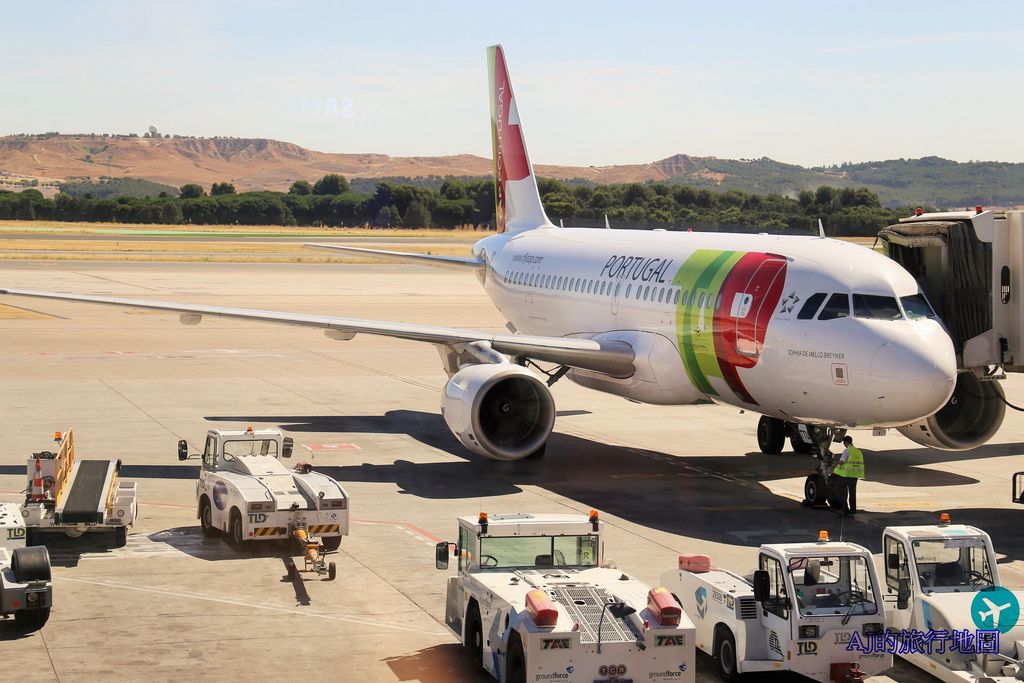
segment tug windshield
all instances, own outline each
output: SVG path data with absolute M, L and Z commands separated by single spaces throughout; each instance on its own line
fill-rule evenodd
M 865 558 L 857 555 L 839 556 L 795 557 L 790 559 L 789 566 L 796 596 L 796 606 L 801 615 L 808 616 L 876 614 L 877 610 L 874 588 Z
M 247 439 L 241 440 L 226 441 L 223 446 L 223 452 L 225 460 L 231 460 L 237 457 L 243 456 L 266 455 L 277 457 L 278 453 L 278 446 L 277 441 L 270 439 Z
M 581 535 L 579 536 L 527 536 L 505 537 L 485 537 L 481 539 L 480 554 L 480 566 L 484 568 L 524 568 L 563 567 L 590 567 L 597 566 L 599 537 L 595 535 Z
M 921 540 L 914 540 L 912 544 L 916 567 L 923 589 L 927 591 L 952 592 L 969 592 L 979 590 L 994 584 L 986 543 L 983 538 L 963 536 Z

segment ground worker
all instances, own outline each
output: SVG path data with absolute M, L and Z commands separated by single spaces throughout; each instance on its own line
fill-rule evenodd
M 844 449 L 840 455 L 832 472 L 836 477 L 837 486 L 838 506 L 844 514 L 855 515 L 857 511 L 856 500 L 857 480 L 865 477 L 865 471 L 863 453 L 853 443 L 852 437 L 846 435 L 843 439 Z

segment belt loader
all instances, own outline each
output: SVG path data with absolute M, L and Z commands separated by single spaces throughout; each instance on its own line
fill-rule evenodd
M 26 547 L 26 528 L 17 504 L 0 502 L 0 616 L 7 617 L 13 615 L 16 629 L 25 632 L 39 630 L 49 618 L 52 601 L 51 568 L 49 555 L 45 546 Z
M 892 667 L 893 655 L 883 652 L 864 653 L 848 647 L 851 641 L 884 634 L 885 613 L 871 552 L 856 544 L 830 541 L 826 532 L 821 532 L 818 542 L 761 545 L 757 569 L 749 579 L 723 569 L 712 568 L 707 555 L 681 555 L 678 569 L 663 574 L 660 583 L 673 593 L 696 622 L 696 647 L 713 656 L 722 679 L 731 682 L 746 672 L 787 671 L 824 683 L 858 681 Z
M 294 563 L 289 564 L 289 574 L 293 579 L 298 571 L 314 572 L 333 580 L 337 574 L 335 564 L 326 560 L 326 553 L 336 551 L 349 528 L 348 494 L 335 479 L 313 470 L 310 464 L 300 463 L 291 470 L 280 461 L 292 457 L 293 440 L 272 429 L 255 430 L 250 426 L 245 430 L 208 430 L 202 457 L 202 466 L 196 488 L 197 515 L 204 535 L 209 536 L 225 533 L 230 543 L 237 547 L 256 541 L 292 540 L 301 551 L 304 559 L 304 570 L 298 570 Z M 178 441 L 178 460 L 187 460 L 189 456 L 187 440 Z
M 458 574 L 448 579 L 445 621 L 480 666 L 500 681 L 514 683 L 557 681 L 596 683 L 623 683 L 644 681 L 693 683 L 695 659 L 692 623 L 666 589 L 650 587 L 603 562 L 600 519 L 595 511 L 590 516 L 558 514 L 523 514 L 458 518 L 458 541 L 453 550 L 458 559 Z M 436 567 L 447 569 L 451 544 L 443 541 L 436 546 Z
M 87 532 L 113 530 L 116 548 L 124 546 L 127 539 L 127 528 L 133 524 L 137 516 L 137 483 L 119 480 L 120 460 L 76 460 L 73 431 L 69 430 L 53 434 L 58 449 L 33 454 L 27 461 L 28 492 L 21 510 L 27 529 L 27 540 L 29 545 L 42 543 L 41 535 L 50 532 L 62 532 L 69 537 L 76 538 Z

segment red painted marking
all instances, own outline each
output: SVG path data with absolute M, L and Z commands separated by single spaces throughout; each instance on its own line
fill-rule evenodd
M 360 450 L 358 445 L 351 443 L 330 443 L 326 444 L 313 444 L 303 445 L 303 447 L 312 452 L 326 452 L 337 451 Z

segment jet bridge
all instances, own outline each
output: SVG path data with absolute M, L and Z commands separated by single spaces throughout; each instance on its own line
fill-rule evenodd
M 973 211 L 918 213 L 878 232 L 887 254 L 913 275 L 950 334 L 961 370 L 952 398 L 937 414 L 899 430 L 917 443 L 941 449 L 964 450 L 981 445 L 995 434 L 1003 419 L 1006 406 L 1004 394 L 996 380 L 1005 378 L 1005 372 L 1024 372 L 1024 267 L 1024 211 L 985 211 L 979 206 Z

